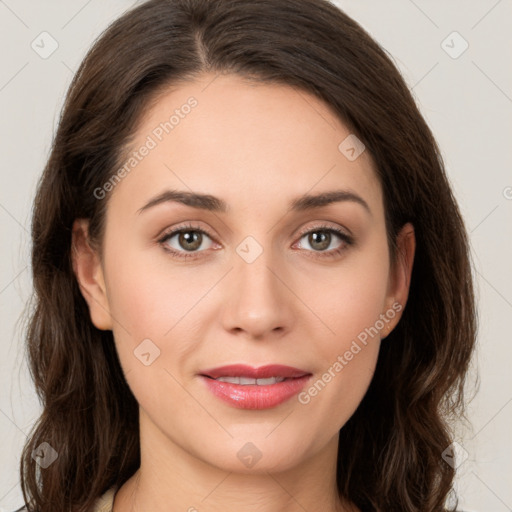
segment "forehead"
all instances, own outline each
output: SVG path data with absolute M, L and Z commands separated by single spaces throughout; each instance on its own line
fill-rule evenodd
M 354 143 L 350 131 L 324 102 L 312 95 L 288 85 L 251 82 L 236 75 L 207 75 L 192 82 L 183 83 L 159 95 L 148 108 L 135 131 L 133 142 L 126 161 L 124 177 L 114 188 L 110 202 L 120 203 L 128 196 L 133 199 L 130 211 L 134 212 L 142 201 L 168 188 L 202 192 L 221 197 L 238 209 L 251 208 L 256 205 L 281 204 L 307 192 L 313 193 L 343 188 L 364 195 L 367 202 L 379 206 L 381 202 L 381 191 L 370 155 L 364 150 L 357 159 L 347 158 L 346 148 Z

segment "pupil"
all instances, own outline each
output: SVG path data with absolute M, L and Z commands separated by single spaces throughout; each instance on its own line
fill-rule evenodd
M 187 249 L 187 244 L 191 244 L 193 245 L 188 247 L 188 250 L 191 250 L 199 248 L 201 244 L 201 237 L 200 233 L 193 231 L 185 232 L 181 233 L 180 238 L 180 244 L 185 243 L 185 249 Z
M 329 245 L 330 241 L 330 234 L 326 232 L 316 232 L 310 235 L 310 242 L 313 247 L 314 247 L 315 243 L 319 243 L 321 245 L 316 247 L 321 250 L 322 250 L 326 249 Z

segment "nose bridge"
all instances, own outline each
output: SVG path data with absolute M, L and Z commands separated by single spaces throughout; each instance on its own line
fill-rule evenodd
M 226 328 L 231 329 L 236 328 L 244 330 L 254 336 L 261 336 L 270 331 L 287 327 L 289 319 L 289 299 L 287 290 L 281 281 L 284 277 L 278 278 L 282 266 L 278 257 L 274 255 L 271 247 L 267 245 L 271 237 L 266 237 L 262 244 L 253 236 L 247 236 L 235 249 L 233 264 L 234 268 L 231 274 L 232 285 L 229 287 L 232 291 L 229 299 L 226 303 L 225 321 L 227 322 Z
M 240 285 L 239 293 L 252 295 L 255 300 L 262 301 L 271 301 L 276 300 L 276 294 L 280 294 L 277 280 L 274 274 L 277 270 L 271 271 L 274 267 L 280 268 L 280 265 L 276 258 L 270 245 L 270 237 L 266 237 L 261 243 L 253 236 L 249 235 L 236 247 L 235 270 L 235 275 Z M 245 297 L 239 297 L 242 301 Z

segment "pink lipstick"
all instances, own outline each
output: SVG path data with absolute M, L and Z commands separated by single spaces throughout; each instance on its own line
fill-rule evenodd
M 201 371 L 199 375 L 213 394 L 233 407 L 245 409 L 265 409 L 274 407 L 284 402 L 301 391 L 312 374 L 297 368 L 283 365 L 269 365 L 256 368 L 245 365 L 236 364 L 209 369 Z

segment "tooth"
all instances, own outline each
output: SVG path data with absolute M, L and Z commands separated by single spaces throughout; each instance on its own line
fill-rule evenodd
M 220 377 L 215 380 L 236 384 L 239 384 L 240 382 L 240 377 Z
M 277 378 L 273 377 L 269 377 L 271 378 L 265 378 L 257 379 L 257 384 L 260 385 L 269 385 L 274 384 L 278 381 Z
M 254 379 L 254 378 L 243 377 L 223 376 L 215 379 L 215 380 L 234 384 L 243 385 L 271 385 L 282 382 L 287 379 L 284 377 L 274 377 Z
M 242 385 L 251 385 L 256 384 L 257 379 L 252 378 L 240 377 L 240 382 L 238 382 Z

